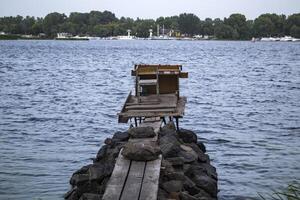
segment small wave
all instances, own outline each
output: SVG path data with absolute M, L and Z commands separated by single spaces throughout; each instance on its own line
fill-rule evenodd
M 212 144 L 220 144 L 227 143 L 231 142 L 231 141 L 224 139 L 216 139 L 214 140 L 209 140 L 209 143 Z
M 36 122 L 41 122 L 54 121 L 58 121 L 63 119 L 57 118 L 52 118 L 38 117 L 31 117 L 27 119 L 29 120 L 27 121 Z

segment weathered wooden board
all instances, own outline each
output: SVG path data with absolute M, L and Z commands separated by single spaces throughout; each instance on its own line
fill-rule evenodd
M 186 97 L 183 97 L 179 98 L 179 100 L 177 106 L 177 112 L 180 113 L 180 116 L 184 115 L 185 105 L 187 101 L 187 98 Z
M 175 108 L 163 108 L 159 109 L 148 109 L 132 110 L 125 111 L 128 113 L 133 113 L 137 112 L 135 113 L 151 112 L 159 112 L 157 113 L 162 112 L 174 112 L 175 110 Z
M 120 123 L 127 123 L 128 120 L 129 119 L 123 116 L 119 116 L 118 121 Z M 131 98 L 132 100 L 132 94 L 131 96 L 132 91 L 130 91 L 127 97 L 125 102 L 128 102 Z M 121 111 L 121 112 L 125 112 L 126 103 L 125 103 L 122 108 Z
M 123 187 L 124 183 L 125 185 L 127 175 L 129 171 L 130 167 L 130 163 L 131 161 L 124 158 L 121 153 L 123 151 L 121 150 L 118 157 L 112 174 L 107 185 L 105 192 L 103 196 L 103 200 L 118 200 L 120 199 Z
M 141 103 L 134 102 L 130 103 L 126 103 L 126 106 L 130 106 L 141 105 L 157 105 L 161 103 L 158 101 L 153 101 L 151 102 L 139 102 Z
M 141 79 L 139 82 L 140 85 L 156 85 L 157 83 L 157 79 Z
M 121 200 L 138 200 L 139 198 L 140 193 L 141 189 L 145 167 L 146 162 L 144 162 L 132 161 L 131 164 L 130 170 L 128 176 L 124 189 L 122 193 Z
M 155 200 L 157 199 L 157 195 L 159 183 L 160 169 L 161 165 L 162 155 L 160 155 L 158 159 L 152 161 L 148 161 L 146 164 L 146 166 L 143 181 L 139 200 Z
M 159 121 L 151 122 L 146 121 L 139 126 L 142 127 L 146 127 L 150 126 L 153 127 L 155 133 L 158 133 L 159 129 L 160 131 L 161 123 L 162 123 L 160 119 Z
M 152 104 L 148 105 L 150 104 L 146 105 L 137 105 L 139 104 L 136 105 L 126 106 L 126 110 L 133 110 L 148 109 L 158 109 L 173 108 L 173 110 L 176 106 L 175 104 L 171 105 L 173 104 L 162 104 L 150 105 Z

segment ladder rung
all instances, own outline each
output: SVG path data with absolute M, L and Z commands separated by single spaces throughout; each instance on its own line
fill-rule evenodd
M 142 79 L 144 80 L 139 80 L 139 85 L 156 85 L 157 83 L 157 79 Z

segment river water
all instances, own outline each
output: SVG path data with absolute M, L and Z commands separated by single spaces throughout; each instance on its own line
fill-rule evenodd
M 106 137 L 110 137 L 116 130 L 125 130 L 129 125 L 117 124 L 117 116 L 129 91 L 133 88 L 134 81 L 130 74 L 134 63 L 182 64 L 184 70 L 189 72 L 189 78 L 181 81 L 181 94 L 187 96 L 188 100 L 185 117 L 181 121 L 181 127 L 192 129 L 206 145 L 213 164 L 217 169 L 219 177 L 219 200 L 258 199 L 258 193 L 269 193 L 273 189 L 281 189 L 291 182 L 300 180 L 300 43 L 262 43 L 219 41 L 0 41 L 0 199 L 60 199 L 69 188 L 68 181 L 74 171 L 91 162 Z

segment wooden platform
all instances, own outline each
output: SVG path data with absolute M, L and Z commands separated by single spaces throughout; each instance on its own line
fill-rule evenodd
M 119 117 L 119 123 L 127 123 L 130 118 L 139 117 L 181 117 L 184 115 L 184 111 L 186 102 L 186 97 L 178 97 L 174 94 L 163 94 L 157 95 L 141 96 L 141 102 L 138 102 L 137 97 L 132 95 L 130 93 L 127 98 L 125 103 L 122 109 L 121 113 L 118 113 Z
M 160 155 L 158 159 L 151 161 L 144 162 L 129 160 L 127 159 L 121 154 L 122 150 L 121 150 L 117 159 L 113 172 L 107 185 L 107 187 L 103 196 L 103 200 L 156 200 L 157 196 L 159 180 L 160 171 L 162 156 Z M 161 120 L 158 118 L 148 118 L 139 126 L 149 126 L 153 127 L 156 134 L 156 136 L 152 138 L 146 138 L 130 139 L 129 142 L 141 142 L 139 143 L 157 142 L 157 135 L 161 125 Z

